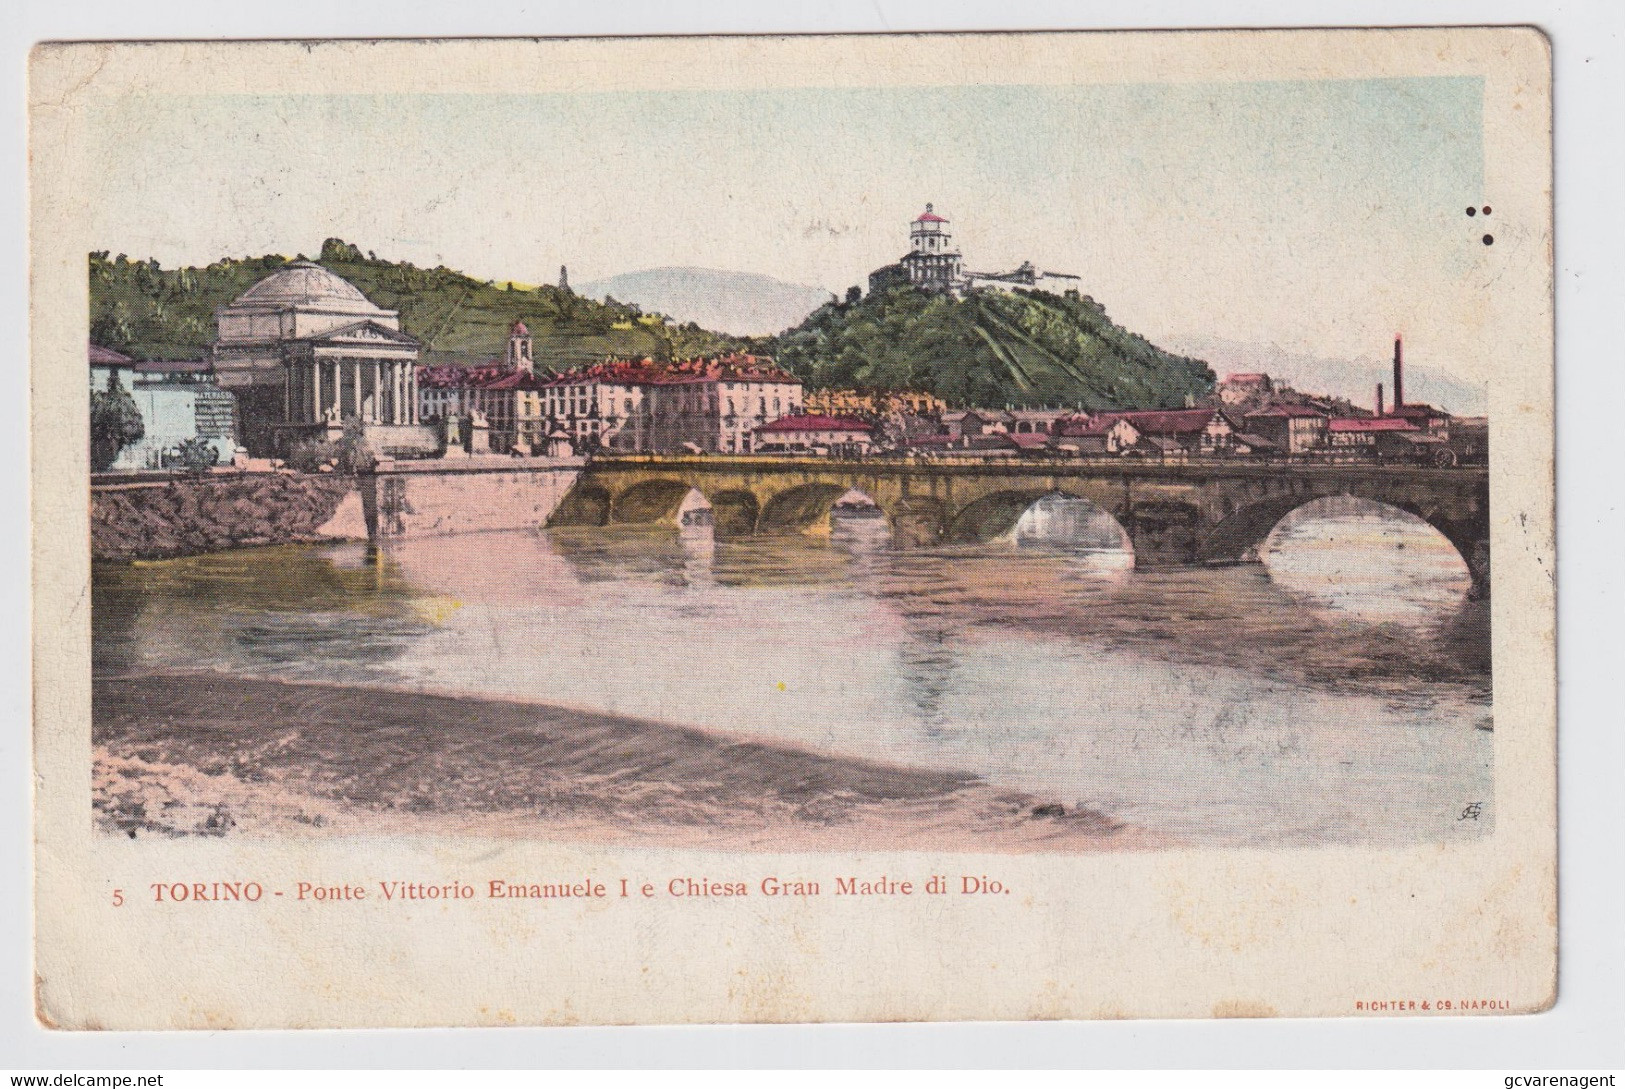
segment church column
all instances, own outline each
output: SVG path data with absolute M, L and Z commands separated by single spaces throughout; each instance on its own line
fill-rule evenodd
M 313 357 L 310 364 L 310 394 L 311 422 L 321 422 L 322 418 L 321 389 L 322 384 L 321 365 L 320 361 Z
M 408 400 L 407 405 L 409 422 L 415 424 L 419 423 L 419 401 L 417 385 L 417 372 L 415 363 L 409 363 L 408 390 Z
M 355 417 L 359 420 L 361 416 L 362 392 L 362 376 L 361 361 L 357 359 L 350 359 L 350 364 L 352 371 L 353 405 Z
M 405 424 L 407 420 L 404 413 L 405 403 L 404 393 L 405 385 L 405 375 L 404 364 L 398 360 L 392 363 L 392 373 L 394 396 L 392 417 L 395 424 Z

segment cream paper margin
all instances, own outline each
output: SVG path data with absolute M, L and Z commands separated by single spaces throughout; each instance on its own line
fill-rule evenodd
M 70 1029 L 248 1028 L 1353 1015 L 1356 1001 L 1499 999 L 1518 1012 L 1547 1008 L 1556 997 L 1556 860 L 1550 55 L 1546 38 L 1524 27 L 1402 30 L 1161 32 L 387 42 L 67 44 L 36 47 L 30 85 L 37 1014 L 47 1026 Z M 1395 850 L 1193 851 L 1079 855 L 755 854 L 467 839 L 132 841 L 94 834 L 90 807 L 89 576 L 84 354 L 89 238 L 74 180 L 97 165 L 84 159 L 84 107 L 121 95 L 547 91 L 1008 83 L 1167 82 L 1468 75 L 1484 77 L 1485 192 L 1494 194 L 1501 258 L 1486 291 L 1483 373 L 1490 382 L 1496 831 L 1478 843 Z M 111 889 L 142 890 L 153 880 L 339 881 L 629 878 L 816 879 L 885 873 L 900 877 L 991 873 L 1017 896 L 846 900 L 476 901 L 405 909 L 377 901 L 322 910 L 280 901 L 189 910 L 111 904 Z

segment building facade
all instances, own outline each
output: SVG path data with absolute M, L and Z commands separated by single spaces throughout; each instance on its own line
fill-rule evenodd
M 1266 439 L 1281 451 L 1292 454 L 1310 453 L 1325 446 L 1327 437 L 1327 415 L 1311 406 L 1297 404 L 1276 404 L 1246 414 L 1242 419 L 1246 430 Z
M 143 438 L 121 450 L 109 469 L 131 471 L 169 468 L 180 463 L 180 446 L 200 438 L 206 443 L 216 464 L 231 464 L 237 448 L 236 399 L 219 387 L 207 361 L 136 361 L 110 350 L 91 344 L 89 358 L 92 391 L 107 389 L 112 381 L 130 394 L 142 419 Z
M 781 418 L 757 427 L 754 433 L 754 451 L 758 453 L 799 453 L 835 456 L 861 456 L 867 453 L 872 445 L 873 429 L 866 421 L 851 417 L 797 414 Z
M 368 443 L 381 452 L 420 451 L 429 430 L 419 426 L 416 368 L 419 343 L 400 329 L 399 313 L 375 306 L 353 285 L 312 261 L 296 261 L 254 285 L 229 305 L 216 311 L 217 336 L 209 355 L 221 387 L 236 396 L 244 443 L 255 454 L 281 454 L 299 441 L 337 429 L 346 420 L 360 421 Z
M 504 357 L 476 367 L 440 365 L 419 368 L 417 378 L 419 419 L 437 423 L 442 431 L 449 420 L 456 420 L 460 435 L 466 425 L 485 427 L 489 452 L 528 455 L 545 453 L 550 433 L 546 408 L 546 380 L 535 374 L 532 336 L 522 321 L 515 321 L 510 330 Z
M 620 452 L 697 453 L 751 453 L 756 429 L 773 420 L 802 412 L 802 383 L 765 357 L 733 354 L 712 358 L 671 363 L 613 360 L 561 374 L 543 386 L 543 410 L 551 430 L 564 433 L 578 450 L 601 449 Z

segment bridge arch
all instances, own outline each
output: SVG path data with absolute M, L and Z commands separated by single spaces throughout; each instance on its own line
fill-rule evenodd
M 758 532 L 765 533 L 816 532 L 829 529 L 829 520 L 835 503 L 850 491 L 858 490 L 873 503 L 873 496 L 844 482 L 814 481 L 797 485 L 773 495 L 762 509 L 758 523 Z
M 693 488 L 687 481 L 668 478 L 657 478 L 633 484 L 614 497 L 611 509 L 611 520 L 616 523 L 644 524 L 674 522 L 685 499 Z
M 613 497 L 607 488 L 592 482 L 581 480 L 576 483 L 564 497 L 548 520 L 549 526 L 603 526 L 609 523 Z
M 1124 549 L 1132 551 L 1135 546 L 1131 535 L 1117 514 L 1089 498 L 1058 489 L 1013 489 L 993 492 L 983 496 L 966 505 L 953 520 L 948 531 L 948 539 L 956 543 L 969 543 L 991 541 L 1017 531 L 1023 517 L 1046 500 L 1074 500 L 1087 504 L 1089 508 L 1110 519 L 1117 529 L 1118 541 Z
M 1473 578 L 1475 593 L 1487 593 L 1489 572 L 1488 523 L 1482 512 L 1466 517 L 1452 517 L 1432 506 L 1411 501 L 1407 497 L 1381 494 L 1366 495 L 1346 491 L 1334 493 L 1277 496 L 1240 507 L 1213 527 L 1201 542 L 1197 558 L 1203 562 L 1234 561 L 1256 559 L 1258 550 L 1289 515 L 1312 504 L 1341 497 L 1361 500 L 1411 515 L 1440 533 L 1453 545 Z

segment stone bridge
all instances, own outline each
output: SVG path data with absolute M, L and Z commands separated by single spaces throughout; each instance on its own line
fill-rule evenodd
M 1450 539 L 1465 560 L 1481 593 L 1489 586 L 1488 474 L 1484 467 L 1438 468 L 1370 464 L 1266 463 L 1212 459 L 1173 463 L 1110 459 L 1057 462 L 1001 462 L 899 459 L 853 460 L 759 456 L 624 456 L 592 460 L 554 513 L 551 525 L 673 522 L 689 489 L 699 491 L 712 506 L 718 536 L 814 531 L 827 526 L 832 503 L 853 487 L 871 498 L 889 517 L 896 542 L 904 546 L 988 540 L 1010 531 L 1021 514 L 1038 498 L 1058 494 L 1087 500 L 1118 519 L 1143 566 L 1246 559 L 1285 515 L 1305 504 L 1325 497 L 1348 496 L 1373 500 L 1416 515 Z

